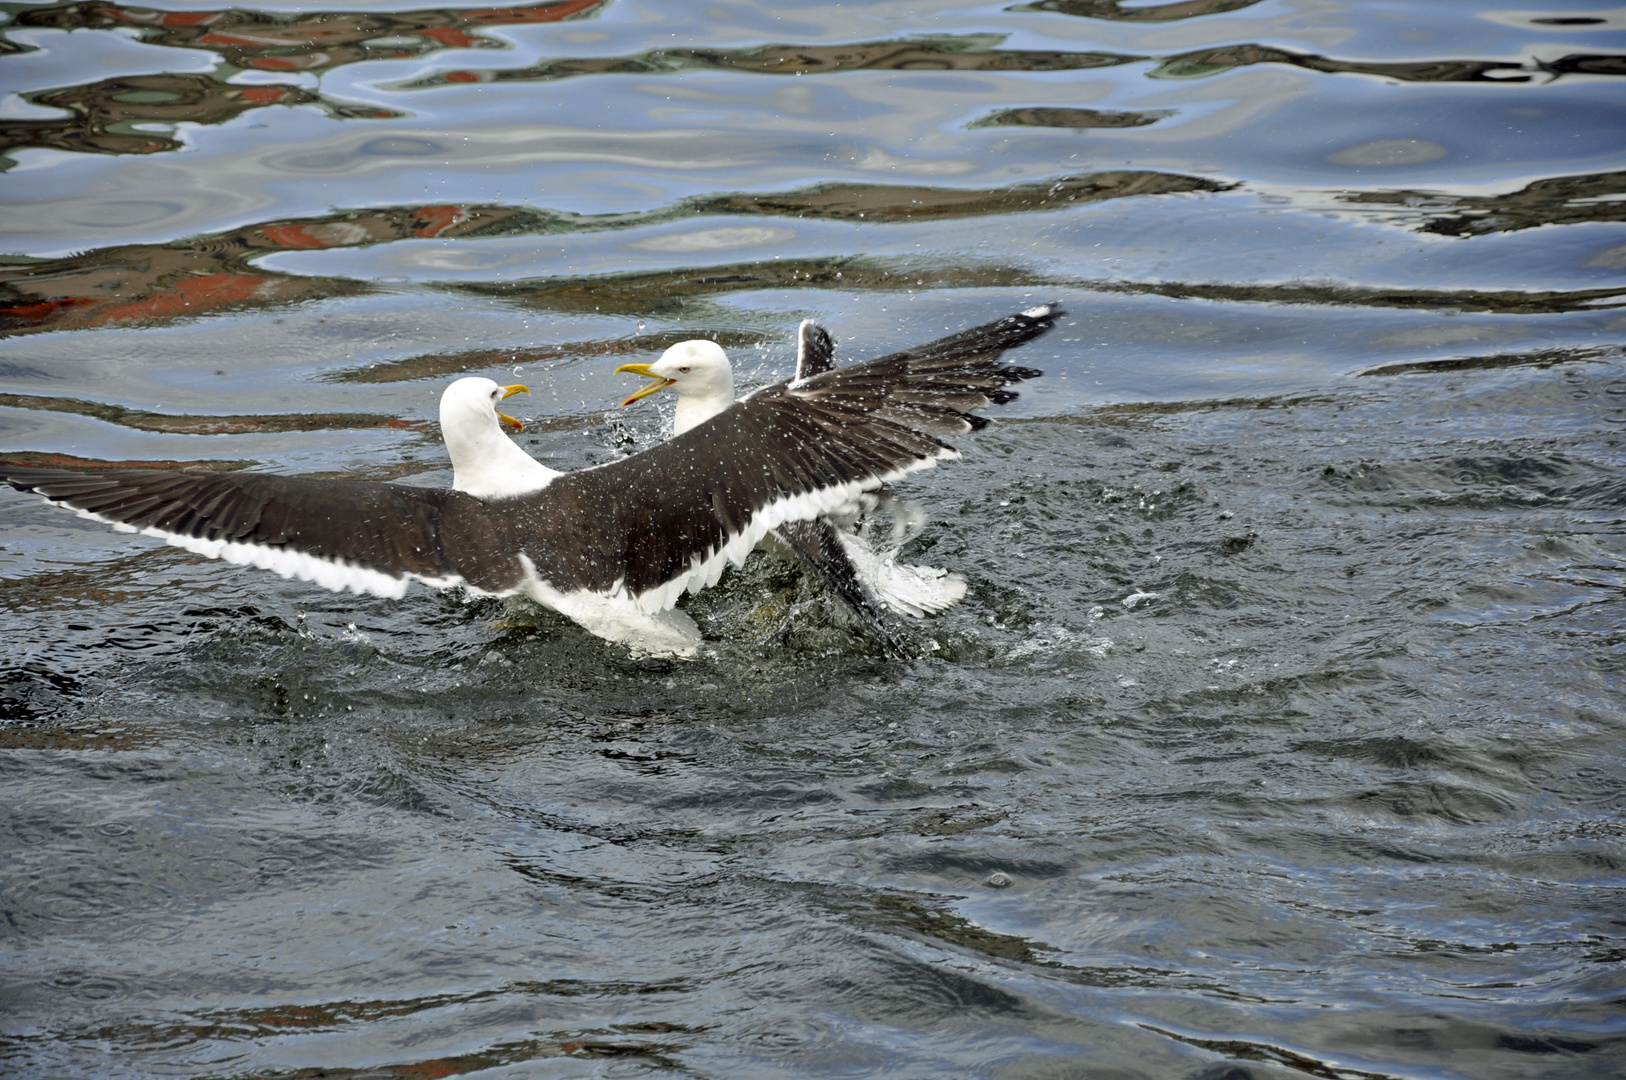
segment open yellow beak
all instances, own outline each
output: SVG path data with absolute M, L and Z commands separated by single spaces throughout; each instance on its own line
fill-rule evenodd
M 510 426 L 517 431 L 521 431 L 525 428 L 522 421 L 498 411 L 497 416 L 501 422 Z M 514 384 L 509 386 L 500 387 L 503 391 L 502 397 L 505 399 L 519 393 L 529 393 L 528 387 L 521 384 Z
M 621 366 L 615 369 L 616 373 L 628 372 L 656 380 L 632 394 L 621 403 L 623 407 L 627 406 L 640 399 L 648 396 L 666 387 L 674 384 L 675 380 L 656 375 L 649 370 L 650 365 L 646 363 L 634 363 Z

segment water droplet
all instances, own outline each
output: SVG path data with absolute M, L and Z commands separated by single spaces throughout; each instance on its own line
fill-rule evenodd
M 1002 889 L 1010 887 L 1013 883 L 1013 879 L 1007 874 L 1001 871 L 995 871 L 986 878 L 984 884 L 991 888 L 998 889 Z
M 515 365 L 512 370 L 512 374 L 519 377 L 522 373 L 522 369 L 521 365 Z

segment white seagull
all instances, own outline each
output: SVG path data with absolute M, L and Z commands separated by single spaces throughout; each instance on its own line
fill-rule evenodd
M 916 505 L 884 488 L 862 492 L 852 502 L 811 520 L 786 523 L 770 534 L 796 554 L 826 582 L 833 592 L 858 614 L 894 653 L 908 653 L 883 613 L 883 608 L 919 619 L 945 610 L 964 597 L 967 585 L 962 577 L 937 568 L 899 563 L 896 558 L 900 546 L 925 526 L 925 515 Z M 672 433 L 680 436 L 735 404 L 732 367 L 723 348 L 709 340 L 689 340 L 673 345 L 654 363 L 627 364 L 615 369 L 655 380 L 623 400 L 623 407 L 670 387 L 677 396 Z M 799 326 L 797 365 L 789 387 L 794 388 L 835 367 L 834 342 L 825 328 L 809 318 Z M 871 541 L 875 512 L 884 512 L 892 521 L 890 549 L 879 552 Z M 872 527 L 860 532 L 860 522 Z
M 500 401 L 524 389 L 481 378 L 458 379 L 441 396 L 441 427 L 455 473 L 451 489 L 258 473 L 136 469 L 50 469 L 0 464 L 0 479 L 88 517 L 227 562 L 255 566 L 331 588 L 398 599 L 413 581 L 483 596 L 524 595 L 571 618 L 596 635 L 648 653 L 693 655 L 701 640 L 693 620 L 673 606 L 683 593 L 715 585 L 728 563 L 739 564 L 771 530 L 838 512 L 863 494 L 959 454 L 941 438 L 987 425 L 973 410 L 1016 397 L 1007 387 L 1041 372 L 1000 362 L 1001 353 L 1047 332 L 1061 312 L 1048 304 L 881 358 L 765 387 L 654 448 L 602 465 L 563 474 L 535 461 L 503 434 Z

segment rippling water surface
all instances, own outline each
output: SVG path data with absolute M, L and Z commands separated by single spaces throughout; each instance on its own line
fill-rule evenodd
M 417 591 L 396 603 L 332 594 L 115 533 L 8 489 L 0 497 L 0 942 L 0 1064 L 14 1077 L 855 1076 L 1032 1078 L 1601 1077 L 1626 1073 L 1626 475 L 1626 8 L 1585 0 L 1228 0 L 823 4 L 583 0 L 483 10 L 360 4 L 90 3 L 0 5 L 0 454 L 13 463 L 151 462 L 447 482 L 434 413 L 442 385 L 466 372 L 530 384 L 528 449 L 564 469 L 656 443 L 670 413 L 613 407 L 631 387 L 612 368 L 701 334 L 727 346 L 747 388 L 788 374 L 797 320 L 818 317 L 857 359 L 1055 298 L 1070 317 L 1020 358 L 1046 370 L 952 465 L 908 485 L 932 522 L 905 554 L 967 575 L 970 595 L 947 615 L 910 626 L 923 659 L 889 661 L 799 569 L 762 556 L 689 604 L 711 647 L 693 663 L 635 658 L 540 609 Z

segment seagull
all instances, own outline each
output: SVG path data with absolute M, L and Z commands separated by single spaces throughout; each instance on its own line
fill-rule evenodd
M 830 514 L 911 473 L 960 456 L 942 437 L 987 426 L 974 410 L 1017 397 L 1008 387 L 1042 372 L 1002 362 L 1001 354 L 1049 331 L 1061 310 L 1046 304 L 873 360 L 766 386 L 659 445 L 609 463 L 562 474 L 537 462 L 505 435 L 501 402 L 526 388 L 474 377 L 455 380 L 440 398 L 441 429 L 453 467 L 452 488 L 246 472 L 216 473 L 174 469 L 56 469 L 0 464 L 3 481 L 122 531 L 143 533 L 195 553 L 354 593 L 399 599 L 413 582 L 483 597 L 523 595 L 576 621 L 589 632 L 643 654 L 693 656 L 701 643 L 697 625 L 675 604 L 683 594 L 712 586 L 774 529 Z
M 802 559 L 854 611 L 894 655 L 908 655 L 908 650 L 884 614 L 884 609 L 918 618 L 941 612 L 963 598 L 967 587 L 962 577 L 937 568 L 896 563 L 896 550 L 925 526 L 925 514 L 914 504 L 883 487 L 861 493 L 853 502 L 811 520 L 788 522 L 769 534 Z M 735 403 L 732 367 L 723 349 L 710 340 L 689 340 L 670 346 L 656 362 L 624 364 L 615 371 L 639 375 L 654 380 L 622 401 L 623 407 L 670 387 L 678 397 L 671 432 L 678 436 L 719 414 Z M 789 385 L 794 388 L 835 367 L 835 342 L 827 330 L 810 318 L 799 325 L 796 371 Z M 879 554 L 859 524 L 880 510 L 892 519 L 892 551 Z

